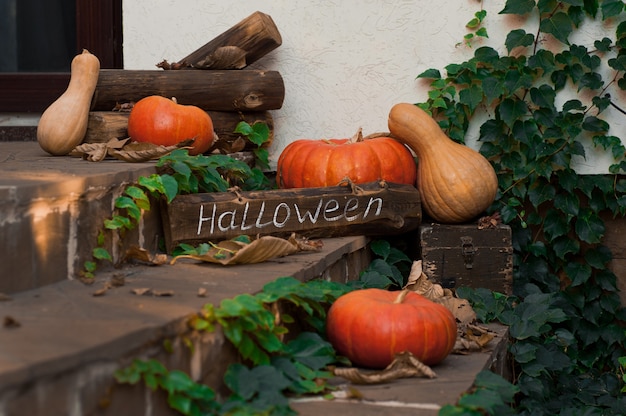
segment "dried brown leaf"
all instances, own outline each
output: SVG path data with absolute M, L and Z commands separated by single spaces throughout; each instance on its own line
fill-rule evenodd
M 120 149 L 124 147 L 130 139 L 121 139 L 113 138 L 105 143 L 84 143 L 77 146 L 70 152 L 70 156 L 81 157 L 86 160 L 97 162 L 104 160 L 111 149 Z
M 172 152 L 174 150 L 181 148 L 190 148 L 189 145 L 194 140 L 187 140 L 176 145 L 168 146 L 156 145 L 156 144 L 140 142 L 131 142 L 121 149 L 113 148 L 108 148 L 108 155 L 122 161 L 135 163 L 148 161 L 157 159 Z
M 333 370 L 334 375 L 342 377 L 356 384 L 376 384 L 388 382 L 399 378 L 414 377 L 422 377 L 433 378 L 437 377 L 435 372 L 428 366 L 424 364 L 408 351 L 396 354 L 394 360 L 384 370 L 372 372 L 353 367 L 349 368 L 338 367 Z
M 133 101 L 129 101 L 131 102 L 121 103 L 116 103 L 115 107 L 111 110 L 113 111 L 122 112 L 130 112 L 136 103 Z
M 174 296 L 174 291 L 172 290 L 152 290 L 152 295 L 158 297 L 167 297 Z
M 105 286 L 99 289 L 92 293 L 92 296 L 97 297 L 105 295 L 109 288 L 106 284 Z
M 466 325 L 476 321 L 476 314 L 470 304 L 466 299 L 462 299 L 457 297 L 449 296 L 445 296 L 434 300 L 438 303 L 441 304 L 451 311 L 457 321 L 462 325 Z
M 123 261 L 136 261 L 145 264 L 158 266 L 167 263 L 168 259 L 167 255 L 159 253 L 155 254 L 150 253 L 149 251 L 143 248 L 136 246 L 132 246 L 125 253 Z
M 478 229 L 482 229 L 495 228 L 501 223 L 501 217 L 499 212 L 495 212 L 495 213 L 489 216 L 485 216 L 480 218 L 478 222 Z
M 226 240 L 212 246 L 208 252 L 202 255 L 183 255 L 175 257 L 170 263 L 175 264 L 178 259 L 187 258 L 205 262 L 216 263 L 225 265 L 238 264 L 250 264 L 263 262 L 273 258 L 281 257 L 296 253 L 303 250 L 294 239 L 287 240 L 282 238 L 271 236 L 263 236 L 249 243 L 233 240 Z M 317 244 L 310 243 L 308 246 L 311 251 L 314 246 L 321 247 L 321 243 Z
M 206 297 L 207 293 L 207 289 L 205 288 L 199 288 L 197 294 L 198 297 Z
M 441 285 L 432 283 L 423 272 L 422 267 L 422 261 L 418 260 L 413 262 L 410 273 L 408 277 L 407 283 L 404 288 L 415 292 L 431 300 L 435 300 L 445 296 L 445 292 Z
M 149 288 L 134 288 L 136 289 L 132 289 L 131 292 L 132 293 L 136 295 L 141 296 L 149 294 L 151 294 L 151 289 Z
M 21 323 L 11 316 L 6 315 L 8 316 L 5 316 L 3 322 L 3 326 L 6 328 L 17 328 L 21 327 Z

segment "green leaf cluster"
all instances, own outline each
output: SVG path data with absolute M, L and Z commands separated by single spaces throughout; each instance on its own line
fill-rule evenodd
M 399 289 L 405 286 L 407 277 L 409 273 L 412 260 L 402 251 L 399 248 L 393 247 L 391 243 L 385 240 L 377 240 L 370 243 L 370 248 L 373 254 L 377 256 L 359 276 L 358 280 L 351 282 L 352 285 L 359 288 Z
M 131 365 L 116 372 L 116 380 L 120 383 L 135 384 L 142 381 L 153 390 L 162 389 L 167 393 L 169 406 L 185 415 L 248 415 L 252 414 L 285 415 L 295 414 L 288 404 L 288 396 L 325 392 L 330 389 L 326 382 L 332 375 L 328 370 L 329 364 L 346 362 L 320 334 L 324 333 L 326 310 L 332 302 L 352 289 L 349 285 L 319 280 L 304 283 L 292 277 L 283 277 L 265 285 L 262 291 L 254 295 L 246 294 L 223 300 L 219 306 L 207 304 L 199 314 L 190 320 L 189 325 L 196 331 L 213 331 L 217 324 L 221 326 L 227 339 L 236 347 L 244 362 L 231 365 L 224 376 L 224 383 L 233 393 L 224 400 L 218 400 L 214 391 L 207 387 L 192 381 L 184 374 L 177 371 L 168 371 L 159 363 L 153 360 L 145 361 L 137 360 Z M 302 330 L 295 337 L 287 338 L 289 331 L 287 325 L 295 323 L 294 317 L 286 312 L 287 306 L 301 314 L 313 330 Z
M 626 12 L 623 1 L 567 0 L 507 0 L 500 13 L 511 15 L 536 27 L 534 33 L 521 28 L 513 28 L 504 39 L 504 54 L 489 46 L 477 47 L 469 61 L 445 65 L 445 77 L 438 69 L 428 69 L 417 76 L 431 81 L 427 101 L 416 104 L 431 113 L 452 139 L 463 143 L 470 124 L 479 114 L 488 116 L 478 128 L 480 151 L 494 166 L 500 183 L 497 198 L 489 212 L 499 211 L 502 219 L 513 228 L 514 266 L 514 297 L 474 290 L 458 290 L 472 302 L 480 318 L 486 320 L 497 319 L 509 326 L 512 343 L 510 350 L 515 363 L 517 393 L 513 404 L 516 414 L 550 415 L 555 414 L 623 414 L 626 400 L 620 392 L 624 385 L 620 362 L 626 354 L 625 314 L 618 295 L 616 277 L 608 267 L 613 254 L 602 244 L 606 230 L 604 219 L 624 215 L 626 211 L 626 150 L 621 138 L 616 136 L 606 118 L 609 111 L 626 114 L 608 88 L 626 90 Z M 579 175 L 576 170 L 577 163 L 584 161 L 589 149 L 608 153 L 614 160 L 606 175 Z M 607 28 L 605 35 L 596 40 L 574 42 L 586 22 L 599 19 Z
M 457 405 L 447 405 L 442 407 L 439 412 L 439 416 L 483 416 L 484 414 L 501 416 L 514 415 L 515 413 L 511 406 L 514 401 L 515 395 L 519 392 L 518 388 L 500 376 L 489 371 L 483 370 L 477 374 L 476 378 L 472 387 L 469 392 L 461 396 Z
M 235 132 L 240 133 L 257 146 L 255 150 L 255 167 L 251 167 L 243 161 L 235 159 L 228 155 L 215 154 L 190 156 L 187 149 L 178 149 L 159 159 L 156 165 L 158 172 L 147 177 L 143 176 L 138 178 L 137 183 L 126 187 L 122 195 L 116 198 L 114 203 L 116 211 L 112 218 L 104 220 L 104 229 L 118 233 L 122 238 L 126 231 L 133 229 L 139 222 L 143 212 L 151 210 L 151 201 L 162 199 L 168 204 L 178 195 L 205 192 L 225 192 L 234 187 L 244 190 L 255 190 L 268 189 L 273 186 L 262 170 L 269 166 L 267 150 L 262 147 L 269 139 L 270 131 L 268 125 L 262 122 L 256 122 L 252 125 L 242 121 L 236 127 Z M 93 278 L 97 267 L 96 261 L 112 261 L 112 255 L 104 248 L 106 236 L 101 232 L 98 237 L 97 247 L 92 250 L 92 256 L 95 261 L 86 261 L 82 273 L 83 277 Z

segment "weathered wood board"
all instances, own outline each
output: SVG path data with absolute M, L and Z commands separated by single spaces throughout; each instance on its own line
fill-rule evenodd
M 170 98 L 175 96 L 180 104 L 197 106 L 205 110 L 222 111 L 263 111 L 281 109 L 284 100 L 285 90 L 284 82 L 279 72 L 247 69 L 240 70 L 143 70 L 101 69 L 91 105 L 91 111 L 111 111 L 118 103 L 136 102 L 147 96 L 158 95 Z
M 474 288 L 487 288 L 501 293 L 510 294 L 512 287 L 512 241 L 511 230 L 509 226 L 501 224 L 494 228 L 479 229 L 476 224 L 447 225 L 447 224 L 430 223 L 420 225 L 418 230 L 423 271 L 432 281 L 438 283 L 447 288 L 466 286 Z
M 355 235 L 387 235 L 404 233 L 416 229 L 421 221 L 421 205 L 418 190 L 411 185 L 373 182 L 360 185 L 357 191 L 348 186 L 244 192 L 209 193 L 178 196 L 162 210 L 166 243 L 169 251 L 181 243 L 195 244 L 210 241 L 215 242 L 243 235 L 287 235 L 293 232 L 303 236 L 316 238 Z

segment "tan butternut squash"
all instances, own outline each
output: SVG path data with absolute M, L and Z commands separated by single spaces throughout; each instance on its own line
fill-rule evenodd
M 494 201 L 498 187 L 497 175 L 489 161 L 476 151 L 447 137 L 433 118 L 420 108 L 412 104 L 401 103 L 395 105 L 389 113 L 388 124 L 391 135 L 414 151 L 418 159 L 417 174 L 417 186 L 425 213 L 438 222 L 447 223 L 459 223 L 471 220 L 485 211 Z
M 97 57 L 85 49 L 82 53 L 74 57 L 71 64 L 71 75 L 68 87 L 64 93 L 45 110 L 40 119 L 37 129 L 37 136 L 38 142 L 42 149 L 53 155 L 66 155 L 82 142 L 86 134 L 88 119 L 92 98 L 95 91 L 100 69 L 100 63 Z

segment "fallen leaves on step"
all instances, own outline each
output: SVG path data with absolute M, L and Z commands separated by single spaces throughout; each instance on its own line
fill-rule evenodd
M 140 296 L 146 296 L 165 297 L 169 297 L 174 296 L 175 291 L 171 290 L 157 290 L 149 288 L 136 288 L 131 290 L 131 293 Z
M 424 296 L 434 302 L 441 304 L 451 311 L 457 321 L 457 340 L 452 352 L 458 354 L 466 354 L 470 352 L 484 351 L 496 335 L 487 329 L 476 324 L 476 314 L 467 300 L 458 298 L 453 291 L 433 282 L 423 273 L 421 261 L 415 261 L 412 266 L 405 289 L 409 289 L 419 294 Z
M 99 162 L 104 160 L 109 157 L 128 162 L 144 162 L 157 159 L 170 153 L 174 150 L 181 148 L 188 148 L 193 143 L 193 139 L 187 140 L 172 146 L 163 146 L 150 143 L 132 142 L 130 138 L 122 139 L 112 138 L 108 142 L 102 143 L 84 143 L 74 148 L 70 154 L 71 156 L 80 157 L 88 161 Z
M 489 216 L 485 216 L 480 218 L 478 222 L 478 229 L 490 229 L 495 228 L 502 223 L 501 217 L 499 212 L 495 212 L 495 213 Z
M 333 374 L 346 379 L 355 384 L 376 384 L 388 382 L 399 378 L 416 377 L 437 378 L 436 373 L 428 366 L 424 364 L 409 352 L 403 352 L 395 355 L 394 359 L 385 369 L 373 372 L 353 367 L 348 368 L 342 367 L 333 368 Z
M 222 241 L 216 244 L 210 243 L 201 244 L 195 252 L 176 256 L 170 263 L 174 264 L 180 259 L 186 258 L 200 261 L 220 264 L 224 265 L 261 263 L 270 259 L 281 257 L 297 253 L 303 251 L 319 251 L 322 246 L 321 241 L 312 241 L 293 234 L 287 239 L 271 236 L 265 236 L 257 238 L 253 240 L 247 239 L 234 239 Z
M 120 287 L 124 286 L 126 282 L 124 274 L 118 273 L 114 273 L 109 280 L 106 281 L 101 288 L 92 293 L 93 296 L 96 297 L 105 295 L 108 290 L 113 288 Z
M 132 261 L 147 265 L 156 266 L 166 264 L 169 260 L 167 255 L 162 253 L 158 253 L 154 254 L 143 248 L 136 246 L 132 246 L 126 251 L 124 255 L 123 262 Z
M 5 316 L 3 322 L 3 326 L 6 328 L 12 329 L 21 327 L 21 323 L 11 316 L 6 315 L 8 316 Z

